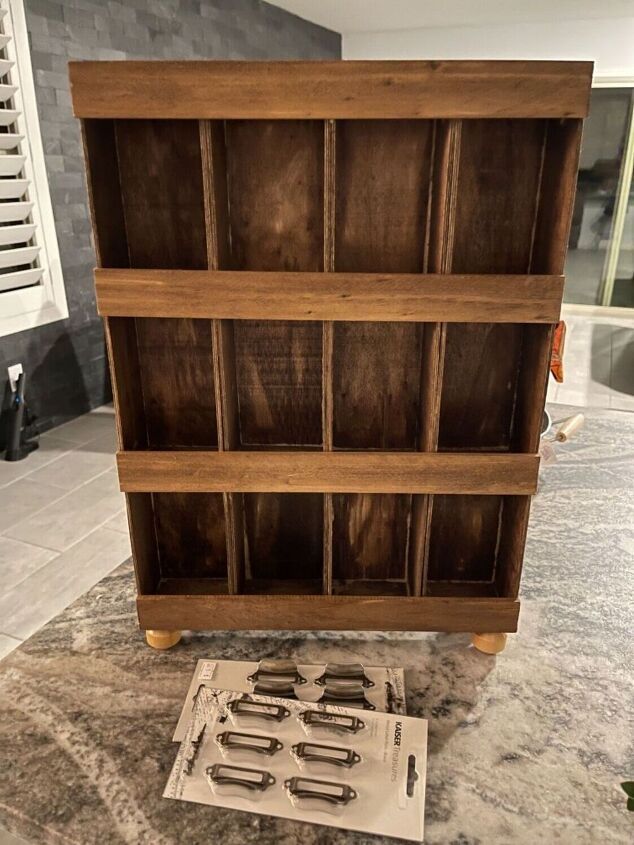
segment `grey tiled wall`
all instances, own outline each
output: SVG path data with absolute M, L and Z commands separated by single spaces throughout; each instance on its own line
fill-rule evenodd
M 21 361 L 30 376 L 29 403 L 40 418 L 42 431 L 108 400 L 110 395 L 101 322 L 96 313 L 92 277 L 94 259 L 78 122 L 72 116 L 67 71 L 68 59 L 191 58 L 259 59 L 270 58 L 341 58 L 341 35 L 311 24 L 259 0 L 139 0 L 92 2 L 88 0 L 25 0 L 40 121 L 70 315 L 70 319 L 0 339 L 0 384 L 4 389 L 7 365 Z

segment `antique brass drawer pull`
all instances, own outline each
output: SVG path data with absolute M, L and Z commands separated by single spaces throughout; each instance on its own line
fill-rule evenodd
M 263 736 L 241 732 L 231 731 L 224 731 L 216 736 L 216 742 L 223 747 L 232 750 L 247 750 L 266 755 L 271 756 L 283 748 L 283 744 L 277 738 Z
M 335 746 L 304 742 L 300 742 L 292 747 L 292 751 L 298 759 L 307 762 L 316 762 L 330 764 L 341 767 L 350 768 L 361 761 L 360 755 L 352 749 L 343 748 Z
M 307 679 L 300 674 L 296 664 L 293 660 L 287 659 L 264 659 L 259 661 L 258 667 L 252 674 L 248 676 L 248 680 L 253 683 L 272 680 L 282 681 L 288 684 L 303 684 L 307 683 Z
M 271 680 L 259 681 L 255 683 L 253 690 L 255 694 L 297 699 L 293 684 L 282 680 Z
M 373 687 L 375 685 L 373 681 L 367 677 L 363 665 L 359 663 L 345 664 L 347 663 L 328 663 L 322 675 L 315 680 L 315 683 L 322 686 L 338 681 L 354 681 L 360 684 L 365 688 Z
M 306 710 L 299 717 L 307 726 L 314 727 L 321 727 L 346 733 L 357 733 L 365 727 L 365 724 L 359 717 L 341 714 L 335 714 L 317 710 Z
M 346 805 L 357 796 L 357 792 L 348 785 L 300 777 L 293 777 L 285 781 L 284 785 L 291 797 L 302 799 L 320 799 L 336 805 Z
M 340 706 L 344 706 L 361 707 L 367 710 L 376 710 L 375 706 L 366 698 L 364 689 L 359 683 L 355 682 L 345 683 L 342 682 L 338 684 L 327 685 L 319 701 L 322 704 L 332 704 Z
M 291 715 L 289 710 L 282 705 L 271 704 L 245 699 L 236 699 L 231 701 L 227 704 L 227 708 L 236 715 L 252 716 L 273 721 L 281 722 Z
M 209 781 L 216 785 L 232 785 L 241 786 L 253 791 L 257 791 L 262 792 L 275 783 L 275 778 L 270 773 L 266 771 L 217 763 L 206 769 L 206 773 Z

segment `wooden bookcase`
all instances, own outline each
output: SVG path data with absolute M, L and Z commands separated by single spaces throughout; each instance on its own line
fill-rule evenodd
M 513 632 L 517 627 L 519 583 L 530 504 L 537 483 L 539 439 L 553 329 L 558 320 L 583 118 L 587 113 L 592 67 L 588 62 L 88 62 L 69 65 L 75 114 L 82 120 L 98 265 L 95 275 L 99 310 L 105 321 L 119 438 L 118 469 L 128 505 L 141 628 L 166 632 L 187 629 L 355 629 Z

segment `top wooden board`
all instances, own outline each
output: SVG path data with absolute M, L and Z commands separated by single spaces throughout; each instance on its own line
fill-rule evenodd
M 69 67 L 74 114 L 79 118 L 234 119 L 267 117 L 272 119 L 323 118 L 395 119 L 400 118 L 575 118 L 587 116 L 592 68 L 592 62 L 532 61 L 323 61 L 298 62 L 182 61 L 116 61 L 112 62 L 70 62 Z

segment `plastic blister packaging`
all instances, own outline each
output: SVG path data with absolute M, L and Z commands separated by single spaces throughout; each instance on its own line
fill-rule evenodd
M 366 666 L 359 663 L 302 664 L 290 659 L 267 658 L 258 662 L 246 661 L 199 660 L 197 664 L 173 738 L 177 742 L 183 741 L 199 689 L 204 687 L 231 690 L 247 694 L 266 695 L 282 699 L 288 698 L 309 703 L 335 703 L 342 707 L 351 706 L 361 710 L 374 708 L 379 711 L 405 714 L 405 690 L 403 670 L 399 668 Z
M 193 713 L 164 793 L 166 797 L 244 810 L 371 833 L 421 840 L 423 832 L 427 723 L 423 720 L 375 711 L 367 711 L 216 689 L 203 686 L 197 695 Z

